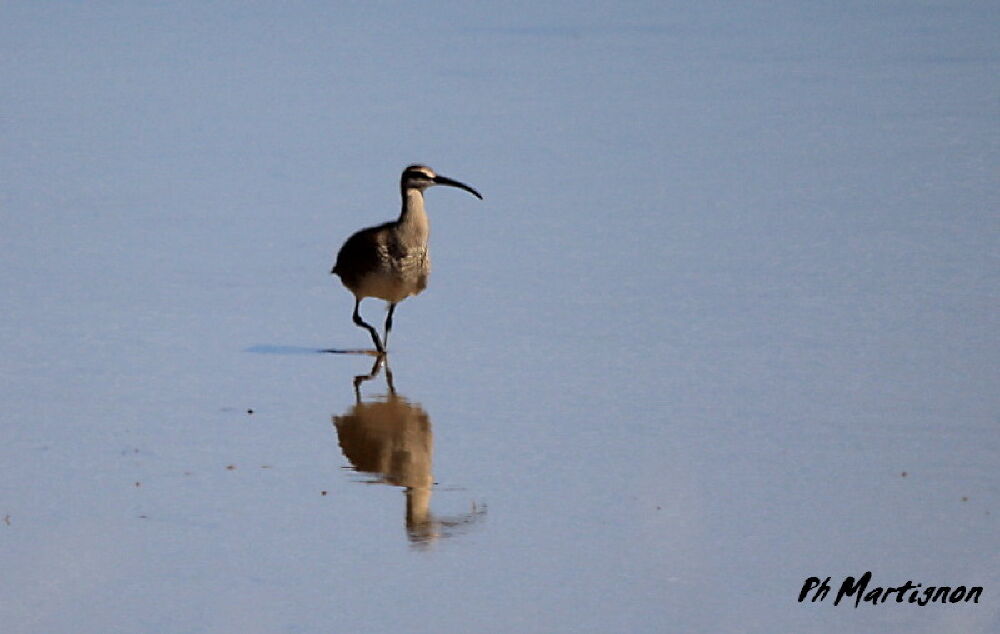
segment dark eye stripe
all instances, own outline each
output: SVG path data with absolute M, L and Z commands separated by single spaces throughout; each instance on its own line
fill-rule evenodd
M 418 179 L 429 180 L 431 177 L 426 174 L 427 173 L 416 171 L 409 171 L 404 174 L 404 179 Z

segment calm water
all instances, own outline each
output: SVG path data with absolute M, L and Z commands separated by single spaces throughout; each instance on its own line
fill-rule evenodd
M 998 365 L 999 46 L 991 4 L 801 7 L 791 2 L 739 10 L 723 4 L 524 4 L 497 14 L 470 5 L 290 7 L 244 4 L 82 7 L 8 3 L 0 10 L 0 68 L 5 79 L 0 117 L 0 425 L 0 621 L 9 632 L 761 632 L 790 631 L 991 632 L 1000 627 Z M 368 347 L 368 334 L 351 324 L 352 297 L 328 273 L 338 246 L 352 231 L 398 214 L 398 172 L 417 160 L 479 189 L 484 202 L 445 187 L 428 191 L 434 269 L 427 292 L 398 306 L 387 364 L 367 355 L 319 352 Z M 806 578 L 858 576 L 869 569 L 875 585 L 983 585 L 980 604 L 848 606 L 795 601 Z M 384 307 L 367 299 L 362 313 L 380 324 Z

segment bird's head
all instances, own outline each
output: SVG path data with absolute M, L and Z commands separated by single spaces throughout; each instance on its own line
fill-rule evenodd
M 404 169 L 401 178 L 401 188 L 404 193 L 408 190 L 417 190 L 422 192 L 429 187 L 437 185 L 442 185 L 460 188 L 468 192 L 482 200 L 482 195 L 477 191 L 471 187 L 465 184 L 443 176 L 438 175 L 429 167 L 423 165 L 413 164 Z

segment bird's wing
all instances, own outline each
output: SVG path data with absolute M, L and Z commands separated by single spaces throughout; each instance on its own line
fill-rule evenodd
M 347 239 L 339 251 L 331 273 L 339 276 L 346 282 L 356 280 L 359 276 L 377 268 L 379 263 L 377 234 L 385 227 L 385 224 L 360 230 Z

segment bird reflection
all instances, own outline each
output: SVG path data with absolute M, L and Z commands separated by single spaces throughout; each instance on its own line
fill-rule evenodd
M 391 371 L 384 356 L 379 354 L 369 374 L 354 377 L 355 404 L 343 415 L 332 417 L 342 451 L 355 470 L 374 475 L 371 481 L 405 488 L 406 504 L 406 529 L 410 542 L 417 546 L 428 546 L 439 538 L 451 536 L 470 526 L 486 514 L 486 508 L 473 505 L 471 512 L 457 516 L 437 516 L 431 513 L 430 506 L 433 484 L 432 466 L 433 440 L 430 417 L 420 405 L 409 401 L 396 392 Z M 377 377 L 384 367 L 388 392 L 383 396 L 363 400 L 361 393 L 362 384 Z

